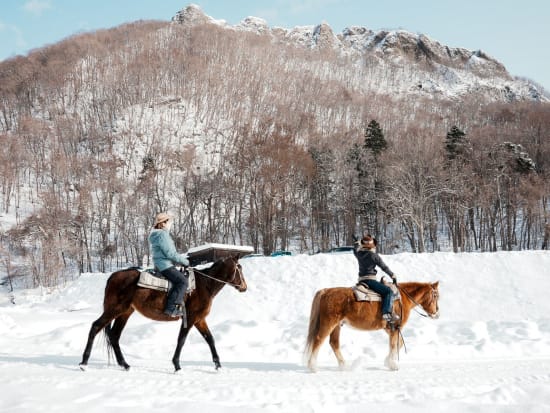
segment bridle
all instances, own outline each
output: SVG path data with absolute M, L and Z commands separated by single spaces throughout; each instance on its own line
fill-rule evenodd
M 244 280 L 243 276 L 242 271 L 239 264 L 236 264 L 235 267 L 233 274 L 230 281 L 223 280 L 209 275 L 202 271 L 195 269 L 197 268 L 193 268 L 194 272 L 199 274 L 200 275 L 218 282 L 226 284 L 237 288 L 244 287 Z M 239 276 L 240 274 L 240 283 L 238 284 L 232 282 L 235 278 L 238 272 Z
M 432 314 L 428 313 L 424 310 L 423 306 L 413 299 L 413 297 L 406 291 L 398 286 L 397 287 L 400 292 L 405 294 L 415 305 L 414 310 L 420 315 L 424 317 L 433 318 L 435 318 L 438 313 L 438 308 L 437 301 L 439 297 L 439 293 L 438 292 L 435 288 L 431 287 L 431 298 L 432 302 L 436 301 L 436 312 Z M 426 313 L 426 314 L 421 313 L 421 312 L 416 309 L 416 305 L 422 308 Z
M 417 302 L 408 292 L 401 288 L 397 284 L 397 288 L 400 293 L 404 293 L 415 305 L 413 308 L 417 313 L 423 317 L 430 318 L 436 318 L 439 312 L 438 307 L 437 301 L 439 297 L 439 293 L 435 288 L 431 287 L 431 300 L 436 302 L 436 312 L 432 314 L 427 313 L 424 309 L 422 305 Z M 398 325 L 397 330 L 400 336 L 406 353 L 407 351 L 405 344 L 405 341 L 401 331 L 401 329 Z M 426 313 L 425 315 L 416 309 L 417 306 L 421 307 Z M 399 360 L 399 346 L 398 348 L 397 355 Z M 401 303 L 401 312 L 403 312 L 403 306 Z

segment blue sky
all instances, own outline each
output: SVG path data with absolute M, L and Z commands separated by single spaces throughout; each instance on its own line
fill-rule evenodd
M 248 16 L 263 17 L 270 26 L 292 27 L 327 23 L 339 34 L 345 27 L 355 25 L 375 29 L 403 29 L 416 33 L 422 33 L 446 45 L 474 50 L 481 49 L 504 64 L 512 75 L 528 77 L 550 90 L 550 0 L 328 0 L 195 0 L 207 15 L 235 24 Z M 123 23 L 151 19 L 168 21 L 179 11 L 192 2 L 183 0 L 3 0 L 0 9 L 0 61 L 5 59 L 60 40 L 75 33 L 113 27 Z

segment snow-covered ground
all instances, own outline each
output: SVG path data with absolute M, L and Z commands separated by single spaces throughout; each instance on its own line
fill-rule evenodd
M 215 371 L 208 347 L 196 330 L 191 331 L 182 354 L 182 370 L 174 375 L 171 359 L 180 323 L 156 323 L 136 314 L 131 318 L 120 342 L 131 369 L 127 372 L 109 363 L 101 335 L 97 337 L 87 372 L 78 368 L 91 322 L 100 315 L 106 274 L 86 274 L 56 290 L 17 290 L 11 296 L 4 287 L 0 294 L 0 412 L 256 412 L 384 412 L 392 410 L 402 412 L 550 412 L 550 252 L 533 252 L 401 254 L 383 257 L 401 281 L 440 281 L 440 320 L 431 320 L 414 313 L 403 331 L 407 352 L 401 351 L 399 371 L 390 371 L 382 365 L 388 348 L 385 332 L 365 332 L 343 327 L 340 347 L 349 367 L 341 372 L 327 342 L 321 349 L 318 361 L 319 373 L 310 373 L 301 362 L 311 301 L 317 288 L 354 285 L 357 265 L 350 253 L 246 258 L 241 260 L 249 288 L 244 294 L 226 286 L 216 299 L 208 321 L 221 358 L 222 370 Z

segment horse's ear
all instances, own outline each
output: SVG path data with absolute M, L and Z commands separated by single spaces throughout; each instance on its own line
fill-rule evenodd
M 432 286 L 437 289 L 439 284 L 439 281 L 435 281 L 437 282 L 432 283 Z

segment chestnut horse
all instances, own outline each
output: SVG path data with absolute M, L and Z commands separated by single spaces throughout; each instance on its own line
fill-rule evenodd
M 141 287 L 137 285 L 140 272 L 135 268 L 115 272 L 110 276 L 106 284 L 102 315 L 92 323 L 87 342 L 80 365 L 81 370 L 85 370 L 90 356 L 95 336 L 104 328 L 108 345 L 114 352 L 118 364 L 126 370 L 130 368 L 123 356 L 119 342 L 121 334 L 130 316 L 136 310 L 144 316 L 157 321 L 176 321 L 181 319 L 167 316 L 163 312 L 166 300 L 166 292 Z M 210 311 L 213 299 L 226 284 L 233 286 L 240 292 L 246 291 L 247 285 L 243 275 L 241 266 L 238 262 L 239 255 L 219 259 L 209 268 L 201 271 L 195 270 L 195 280 L 196 288 L 185 299 L 187 324 L 182 320 L 175 351 L 172 361 L 176 371 L 180 370 L 180 354 L 190 329 L 194 326 L 201 334 L 209 346 L 216 369 L 221 367 L 214 340 L 207 324 L 206 318 Z
M 334 352 L 340 367 L 344 367 L 345 362 L 339 348 L 339 339 L 341 326 L 344 322 L 357 329 L 366 330 L 375 330 L 384 329 L 389 336 L 389 353 L 385 360 L 385 365 L 392 370 L 398 370 L 397 358 L 398 352 L 403 343 L 400 329 L 407 323 L 411 310 L 418 305 L 422 307 L 429 317 L 438 319 L 439 315 L 438 299 L 439 299 L 438 282 L 433 283 L 405 282 L 398 285 L 401 295 L 401 300 L 394 301 L 394 312 L 401 317 L 399 328 L 390 328 L 386 321 L 382 319 L 381 301 L 356 301 L 352 288 L 339 287 L 322 289 L 317 292 L 312 302 L 305 356 L 307 360 L 308 368 L 312 371 L 316 371 L 316 361 L 319 349 L 326 337 L 330 336 L 329 342 Z

